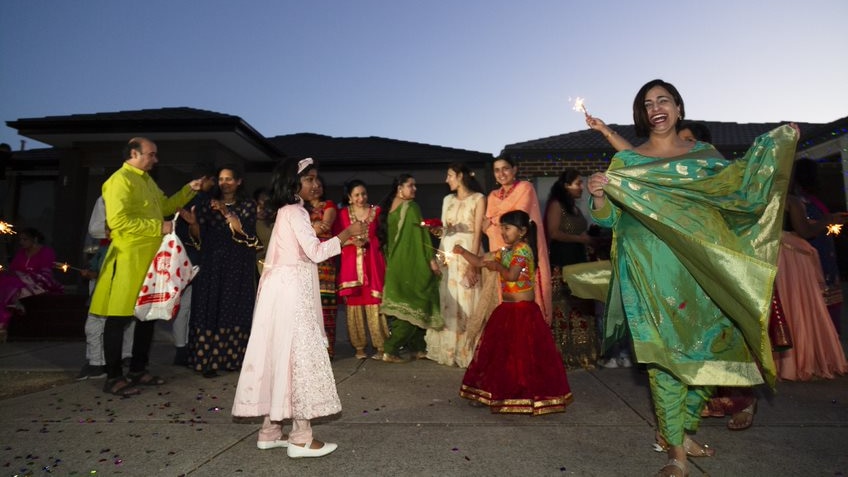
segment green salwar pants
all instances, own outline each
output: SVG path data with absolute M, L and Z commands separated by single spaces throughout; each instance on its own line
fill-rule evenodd
M 715 386 L 689 386 L 680 381 L 674 376 L 666 372 L 660 367 L 648 365 L 648 374 L 658 428 L 662 436 L 670 446 L 678 446 L 682 445 L 687 432 L 691 433 L 697 431 L 700 423 L 702 410 L 714 391 Z
M 426 344 L 425 340 L 426 330 L 401 319 L 395 318 L 390 325 L 391 331 L 389 338 L 384 342 L 384 353 L 394 356 L 398 356 L 400 348 L 406 346 L 411 352 L 426 351 Z

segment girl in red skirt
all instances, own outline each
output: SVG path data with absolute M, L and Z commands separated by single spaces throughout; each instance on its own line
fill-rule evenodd
M 518 413 L 538 415 L 563 411 L 573 398 L 568 383 L 565 369 L 541 310 L 535 301 L 534 285 L 536 274 L 535 250 L 537 227 L 525 211 L 515 210 L 503 214 L 500 219 L 501 234 L 506 247 L 480 258 L 457 244 L 452 251 L 474 266 L 487 268 L 499 273 L 503 302 L 493 311 L 486 324 L 473 358 L 465 374 L 460 391 L 460 397 L 489 406 L 493 413 Z

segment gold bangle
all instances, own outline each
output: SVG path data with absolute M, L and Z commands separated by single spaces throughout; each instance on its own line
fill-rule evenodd
M 605 133 L 605 138 L 609 138 L 616 133 L 614 130 L 610 130 L 610 132 L 606 134 Z

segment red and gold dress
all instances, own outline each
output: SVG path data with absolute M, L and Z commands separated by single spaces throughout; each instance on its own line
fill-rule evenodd
M 342 248 L 338 279 L 338 294 L 346 305 L 349 336 L 358 358 L 364 358 L 367 341 L 365 326 L 366 320 L 371 338 L 372 345 L 376 351 L 375 357 L 382 358 L 383 345 L 388 335 L 388 329 L 385 317 L 379 314 L 379 306 L 382 302 L 383 287 L 386 267 L 385 259 L 377 235 L 377 229 L 380 207 L 371 205 L 364 222 L 368 224 L 367 241 L 360 247 L 349 240 Z M 346 229 L 357 218 L 350 205 L 341 209 L 338 218 L 338 229 Z
M 463 378 L 459 396 L 488 405 L 493 413 L 517 413 L 538 415 L 564 411 L 573 398 L 563 363 L 554 343 L 552 335 L 538 304 L 533 301 L 503 302 L 496 307 L 484 328 L 474 356 Z M 534 289 L 535 266 L 532 251 L 527 244 L 520 242 L 510 249 L 505 248 L 495 253 L 495 259 L 508 268 L 517 264 L 523 268 L 516 282 L 501 281 L 501 289 L 505 294 Z

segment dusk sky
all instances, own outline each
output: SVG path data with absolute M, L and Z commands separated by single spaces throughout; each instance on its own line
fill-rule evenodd
M 4 122 L 21 118 L 185 106 L 239 116 L 265 136 L 309 132 L 341 137 L 377 136 L 498 154 L 505 145 L 585 129 L 582 115 L 571 110 L 570 98 L 584 97 L 589 112 L 611 123 L 632 124 L 632 98 L 643 83 L 659 77 L 676 85 L 684 97 L 688 118 L 714 121 L 763 122 L 790 121 L 829 122 L 848 115 L 848 2 L 843 0 L 769 1 L 718 0 L 710 1 L 452 1 L 360 0 L 352 1 L 86 0 L 82 1 L 2 0 L 0 4 L 0 140 L 18 150 L 21 138 Z M 30 139 L 26 148 L 41 147 Z

